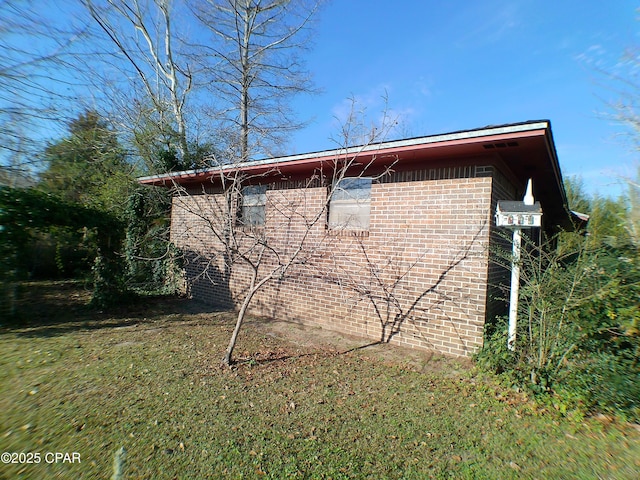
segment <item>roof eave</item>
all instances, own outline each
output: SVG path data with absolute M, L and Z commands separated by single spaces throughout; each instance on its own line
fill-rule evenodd
M 445 134 L 428 136 L 343 148 L 252 161 L 241 164 L 225 164 L 205 169 L 196 169 L 165 174 L 141 177 L 136 180 L 142 184 L 161 186 L 170 186 L 177 184 L 196 182 L 200 180 L 205 181 L 216 175 L 222 175 L 239 171 L 247 172 L 274 169 L 290 166 L 301 166 L 305 164 L 315 164 L 326 161 L 357 156 L 370 156 L 386 154 L 391 155 L 420 148 L 428 148 L 436 146 L 457 145 L 489 140 L 498 141 L 510 138 L 514 136 L 522 136 L 546 134 L 550 127 L 549 120 L 542 120 L 515 124 L 487 127 L 479 129 L 462 131 Z

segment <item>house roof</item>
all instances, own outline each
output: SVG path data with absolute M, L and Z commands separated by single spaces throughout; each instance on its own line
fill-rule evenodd
M 370 163 L 381 164 L 395 162 L 394 169 L 427 168 L 452 165 L 491 164 L 500 169 L 519 190 L 518 195 L 519 199 L 528 179 L 533 179 L 534 196 L 541 201 L 547 226 L 571 228 L 572 224 L 549 120 L 537 120 L 447 133 L 316 152 L 250 161 L 242 164 L 224 164 L 204 169 L 198 169 L 144 177 L 137 179 L 142 184 L 161 186 L 170 186 L 177 184 L 188 186 L 213 181 L 222 174 L 240 171 L 258 175 L 276 172 L 279 177 L 283 175 L 291 176 L 308 174 L 320 165 L 341 158 L 352 158 L 357 155 L 360 163 Z

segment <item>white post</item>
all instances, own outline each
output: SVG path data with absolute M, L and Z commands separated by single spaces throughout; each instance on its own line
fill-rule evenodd
M 508 340 L 507 345 L 509 350 L 514 351 L 515 347 L 517 324 L 518 296 L 519 290 L 520 265 L 519 267 L 521 249 L 521 228 L 515 228 L 513 232 L 512 260 L 511 273 L 510 303 L 509 314 Z

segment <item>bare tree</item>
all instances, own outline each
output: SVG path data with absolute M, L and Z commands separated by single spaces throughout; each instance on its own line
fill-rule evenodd
M 0 0 L 0 82 L 0 167 L 6 176 L 27 176 L 34 173 L 40 160 L 38 154 L 46 138 L 46 133 L 65 124 L 67 107 L 75 81 L 75 68 L 70 60 L 71 49 L 84 35 L 84 24 L 74 25 L 71 21 L 44 19 L 39 9 L 55 10 L 59 7 L 58 2 L 51 0 L 36 5 L 32 2 Z
M 192 285 L 201 282 L 217 292 L 218 299 L 227 296 L 229 304 L 237 304 L 239 308 L 235 326 L 222 362 L 230 366 L 237 339 L 248 310 L 257 293 L 271 283 L 294 277 L 309 269 L 314 269 L 315 260 L 327 256 L 328 236 L 326 225 L 328 208 L 333 197 L 339 194 L 344 180 L 355 181 L 366 176 L 369 180 L 385 175 L 395 162 L 388 160 L 382 171 L 372 169 L 376 156 L 364 159 L 363 152 L 382 140 L 389 128 L 384 124 L 371 134 L 368 142 L 357 147 L 348 147 L 350 138 L 345 139 L 342 147 L 335 150 L 333 155 L 316 167 L 313 173 L 302 179 L 288 181 L 291 188 L 267 190 L 267 184 L 282 176 L 276 163 L 255 175 L 245 168 L 248 164 L 242 161 L 232 164 L 222 162 L 212 171 L 211 184 L 191 189 L 174 183 L 172 240 L 186 251 L 188 276 Z M 231 284 L 239 279 L 244 286 L 239 298 L 233 299 Z
M 127 131 L 139 135 L 145 135 L 145 129 L 151 128 L 150 138 L 161 137 L 171 144 L 172 140 L 180 158 L 184 159 L 189 153 L 189 128 L 186 116 L 187 104 L 193 85 L 193 70 L 190 62 L 179 48 L 187 33 L 175 29 L 175 13 L 170 0 L 154 0 L 150 2 L 138 0 L 82 0 L 85 7 L 103 35 L 116 49 L 115 55 L 108 50 L 103 51 L 102 59 L 107 62 L 113 62 L 114 57 L 118 59 L 114 64 L 119 65 L 121 77 L 125 79 L 125 99 L 120 106 L 121 113 L 126 113 L 124 121 L 120 122 Z M 102 87 L 110 84 L 103 75 L 98 77 Z M 152 128 L 155 123 L 155 133 Z
M 622 133 L 629 139 L 632 148 L 637 151 L 640 147 L 640 78 L 639 74 L 640 58 L 640 47 L 636 46 L 631 48 L 627 48 L 615 66 L 607 67 L 598 67 L 596 71 L 604 78 L 604 91 L 608 90 L 615 96 L 615 100 L 605 101 L 609 111 L 603 116 L 608 120 L 620 124 L 623 129 Z M 636 162 L 636 175 L 623 175 L 621 179 L 623 189 L 623 193 L 620 199 L 625 204 L 626 210 L 623 215 L 619 215 L 619 220 L 629 237 L 629 241 L 637 248 L 640 243 L 640 165 Z
M 307 45 L 310 22 L 319 5 L 318 1 L 296 0 L 202 0 L 195 3 L 193 9 L 197 17 L 212 33 L 211 43 L 201 46 L 206 59 L 215 58 L 215 62 L 206 61 L 211 79 L 212 93 L 220 99 L 224 117 L 238 133 L 239 158 L 245 163 L 258 153 L 273 155 L 271 147 L 280 143 L 284 135 L 301 126 L 294 118 L 287 102 L 295 95 L 311 91 L 311 83 L 298 54 Z
M 627 130 L 627 134 L 636 149 L 640 144 L 640 78 L 638 74 L 638 67 L 640 63 L 640 49 L 636 47 L 626 49 L 621 57 L 614 66 L 605 67 L 596 65 L 595 70 L 600 77 L 603 85 L 602 92 L 609 92 L 609 99 L 603 100 L 609 110 L 604 116 L 607 120 L 619 123 Z

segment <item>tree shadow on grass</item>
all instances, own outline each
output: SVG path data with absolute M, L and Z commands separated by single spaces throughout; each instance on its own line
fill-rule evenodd
M 105 309 L 100 309 L 90 305 L 91 293 L 82 282 L 71 281 L 61 282 L 25 282 L 18 287 L 15 316 L 0 321 L 0 334 L 9 333 L 31 337 L 48 337 L 62 335 L 70 332 L 125 327 L 160 320 L 173 323 L 184 321 L 184 315 L 207 313 L 219 313 L 223 311 L 213 306 L 174 296 L 144 296 L 131 299 L 121 304 Z M 222 317 L 216 316 L 211 317 L 211 321 L 222 321 Z
M 355 353 L 363 352 L 366 358 L 375 362 L 383 362 L 387 365 L 402 365 L 416 372 L 444 374 L 455 379 L 463 372 L 467 372 L 471 365 L 470 360 L 440 354 L 434 351 L 418 351 L 380 341 L 374 341 L 347 348 L 337 348 L 333 345 L 300 347 L 291 339 L 292 346 L 283 346 L 272 349 L 268 347 L 250 354 L 245 352 L 237 357 L 231 366 L 232 371 L 250 373 L 255 369 L 259 369 L 253 373 L 264 374 L 269 371 L 276 371 L 287 372 L 294 364 L 287 366 L 288 362 L 295 362 L 295 367 L 301 364 L 311 364 L 328 359 L 346 356 Z
M 252 355 L 248 355 L 239 356 L 232 362 L 231 367 L 235 369 L 245 367 L 271 366 L 277 364 L 281 364 L 290 360 L 314 359 L 321 358 L 330 358 L 348 354 L 380 343 L 375 341 L 375 343 L 364 345 L 346 350 L 337 350 L 330 348 L 307 347 L 307 351 L 292 353 L 283 348 L 276 351 L 267 351 L 257 352 Z
M 449 372 L 456 376 L 460 371 L 468 371 L 471 365 L 469 359 L 448 355 L 432 350 L 415 349 L 399 344 L 391 344 L 384 341 L 351 335 L 290 319 L 282 320 L 262 316 L 252 317 L 248 323 L 265 338 L 260 345 L 239 354 L 232 368 L 250 372 L 253 367 L 274 368 L 285 368 L 288 361 L 312 362 L 316 360 L 362 353 L 367 358 L 404 366 L 419 372 Z M 277 342 L 273 345 L 266 338 L 274 338 Z
M 265 340 L 259 347 L 240 353 L 237 357 L 234 368 L 265 366 L 284 363 L 290 360 L 334 357 L 360 353 L 373 358 L 385 359 L 393 363 L 408 364 L 423 370 L 440 370 L 437 364 L 450 361 L 453 357 L 449 358 L 434 351 L 425 351 L 413 349 L 400 345 L 392 345 L 387 342 L 351 335 L 295 320 L 280 320 L 261 316 L 251 318 L 248 323 L 266 338 L 271 337 L 278 342 L 274 346 Z

